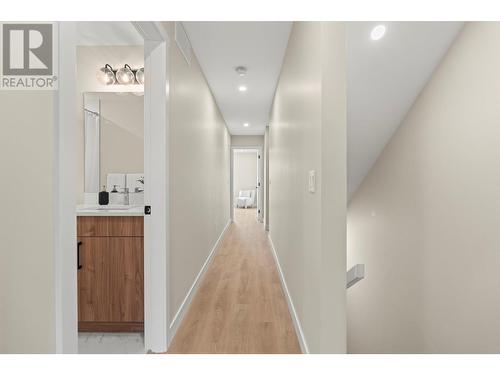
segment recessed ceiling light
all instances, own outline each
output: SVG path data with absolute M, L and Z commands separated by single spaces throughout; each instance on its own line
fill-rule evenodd
M 244 123 L 243 125 L 244 127 L 248 127 L 249 125 L 249 123 Z
M 238 89 L 240 92 L 244 92 L 247 91 L 247 87 L 243 85 L 242 85 L 238 87 Z
M 386 26 L 381 24 L 376 26 L 375 26 L 372 30 L 370 35 L 372 40 L 379 40 L 385 35 L 386 31 Z

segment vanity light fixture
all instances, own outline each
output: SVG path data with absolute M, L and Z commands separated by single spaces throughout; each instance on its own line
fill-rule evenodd
M 111 85 L 116 84 L 125 85 L 144 84 L 144 68 L 136 69 L 135 70 L 130 67 L 130 65 L 126 64 L 121 68 L 117 70 L 113 69 L 112 65 L 104 64 L 106 65 L 97 72 L 97 77 L 98 81 L 104 85 Z
M 128 64 L 125 64 L 123 68 L 118 69 L 116 73 L 116 78 L 119 83 L 124 85 L 131 84 L 135 83 L 135 75 L 131 68 Z
M 142 85 L 144 84 L 145 75 L 144 74 L 144 68 L 141 68 L 136 71 L 135 76 L 137 82 Z
M 115 73 L 113 69 L 109 64 L 104 64 L 106 65 L 97 72 L 97 77 L 98 81 L 104 85 L 111 85 L 115 83 L 116 81 Z

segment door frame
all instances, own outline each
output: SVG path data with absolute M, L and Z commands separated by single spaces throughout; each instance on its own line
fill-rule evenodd
M 145 349 L 154 352 L 165 352 L 170 341 L 169 332 L 169 279 L 168 275 L 169 263 L 169 162 L 168 158 L 169 132 L 169 82 L 168 57 L 170 41 L 168 35 L 159 22 L 132 22 L 134 26 L 144 38 L 145 68 L 145 179 L 151 183 L 145 183 L 145 204 L 153 207 L 151 215 L 145 216 L 144 271 Z M 54 349 L 55 353 L 78 353 L 77 276 L 76 261 L 76 149 L 77 119 L 76 64 L 77 22 L 58 22 L 59 70 L 59 90 L 54 92 L 54 154 L 53 158 L 54 172 L 53 187 L 54 237 L 54 302 L 55 338 Z
M 145 189 L 144 193 L 145 205 L 151 206 L 151 215 L 144 215 L 144 328 L 145 349 L 157 353 L 166 352 L 171 341 L 169 327 L 169 295 L 170 289 L 168 273 L 170 257 L 169 208 L 169 95 L 169 49 L 170 41 L 168 35 L 159 22 L 131 22 L 144 39 L 144 59 L 145 81 L 144 102 L 145 114 L 145 131 L 144 136 L 145 150 Z
M 58 90 L 54 92 L 53 156 L 54 174 L 53 180 L 54 262 L 54 313 L 55 335 L 54 352 L 59 353 L 78 353 L 77 281 L 76 228 L 76 151 L 76 104 L 77 100 L 76 91 L 76 41 L 77 37 L 76 22 L 58 22 L 58 39 L 59 63 Z
M 234 163 L 234 151 L 243 149 L 256 150 L 258 153 L 258 171 L 257 171 L 259 187 L 257 190 L 257 206 L 258 214 L 257 218 L 260 223 L 263 223 L 264 213 L 263 205 L 264 199 L 264 194 L 263 194 L 265 182 L 264 181 L 264 165 L 263 148 L 260 144 L 256 146 L 231 146 L 230 159 L 230 215 L 231 221 L 234 221 Z

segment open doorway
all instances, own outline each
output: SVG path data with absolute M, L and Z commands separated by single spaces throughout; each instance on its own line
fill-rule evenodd
M 77 138 L 77 265 L 78 352 L 84 354 L 115 353 L 119 354 L 144 353 L 144 192 L 146 184 L 144 159 L 147 152 L 144 139 L 144 40 L 131 23 L 110 23 L 106 25 L 78 22 L 77 29 L 79 38 L 76 50 L 77 112 L 77 129 L 83 129 Z M 110 30 L 119 29 L 125 32 L 121 40 L 109 39 Z M 89 30 L 94 31 L 94 37 L 89 41 Z M 107 34 L 103 29 L 107 25 Z
M 263 168 L 262 147 L 233 147 L 231 154 L 231 216 L 234 222 L 240 218 L 247 217 L 252 217 L 259 222 L 263 223 Z
M 144 352 L 144 184 L 144 107 L 143 92 L 117 92 L 83 92 L 84 132 L 84 181 L 84 202 L 77 206 L 78 274 L 78 353 L 116 353 L 120 354 Z M 109 47 L 103 49 L 109 52 Z
M 168 233 L 167 229 L 168 179 L 168 93 L 164 90 L 168 83 L 168 36 L 159 24 L 151 22 L 112 22 L 100 23 L 62 22 L 60 26 L 60 63 L 62 74 L 75 79 L 63 80 L 57 93 L 56 152 L 59 160 L 55 200 L 59 215 L 56 221 L 56 305 L 57 323 L 56 346 L 59 353 L 124 353 L 165 352 L 169 338 L 168 323 Z M 119 43 L 123 30 L 129 30 L 136 43 Z M 98 194 L 105 189 L 108 194 L 104 203 Z

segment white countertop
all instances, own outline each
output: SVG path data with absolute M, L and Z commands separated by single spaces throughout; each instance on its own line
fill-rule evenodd
M 77 216 L 144 216 L 144 206 L 134 206 L 112 205 L 107 206 L 91 205 L 87 205 L 77 205 L 76 212 Z

